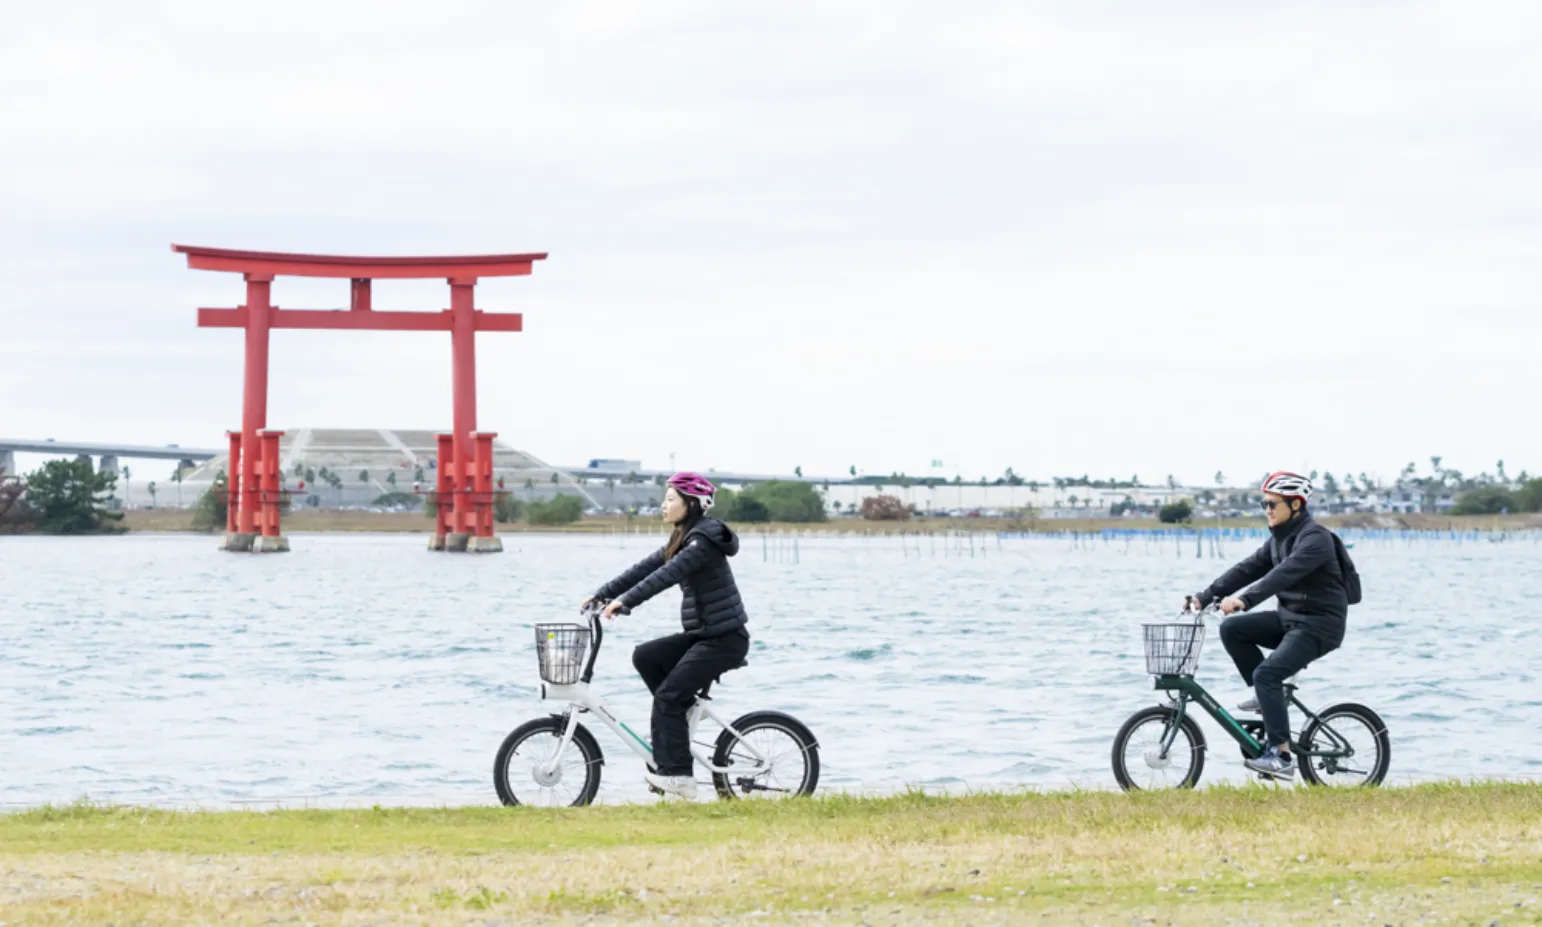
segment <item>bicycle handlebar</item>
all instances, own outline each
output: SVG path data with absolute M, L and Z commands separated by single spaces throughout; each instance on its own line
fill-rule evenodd
M 607 603 L 596 601 L 581 610 L 588 622 L 591 633 L 592 644 L 590 650 L 582 677 L 582 681 L 587 684 L 591 682 L 594 666 L 603 638 L 603 623 L 600 618 L 603 608 Z
M 1196 609 L 1190 608 L 1186 605 L 1179 613 L 1179 617 L 1193 616 L 1195 623 L 1202 623 L 1206 617 L 1222 617 L 1218 599 L 1207 606 Z

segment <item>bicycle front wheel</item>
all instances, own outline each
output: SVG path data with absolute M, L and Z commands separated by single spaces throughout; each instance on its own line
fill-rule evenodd
M 713 766 L 730 768 L 727 772 L 713 772 L 713 782 L 720 799 L 779 798 L 811 795 L 816 788 L 820 771 L 818 744 L 809 729 L 796 719 L 781 712 L 761 711 L 745 715 L 721 732 L 716 743 Z
M 1112 750 L 1112 766 L 1118 784 L 1124 791 L 1147 790 L 1190 789 L 1197 784 L 1202 773 L 1206 746 L 1204 735 L 1192 717 L 1185 714 L 1179 724 L 1176 709 L 1164 706 L 1154 706 L 1134 713 L 1123 725 L 1116 736 Z M 1161 746 L 1170 736 L 1170 742 L 1165 754 Z
M 1302 731 L 1297 749 L 1298 765 L 1305 781 L 1313 785 L 1336 787 L 1378 786 L 1387 774 L 1390 763 L 1390 742 L 1385 723 L 1372 709 L 1358 704 L 1344 703 L 1332 706 L 1318 714 Z
M 600 786 L 602 757 L 598 743 L 582 725 L 575 725 L 572 742 L 559 756 L 565 724 L 561 717 L 547 717 L 527 722 L 509 734 L 495 755 L 494 784 L 499 799 L 505 805 L 564 806 L 585 806 L 593 801 Z

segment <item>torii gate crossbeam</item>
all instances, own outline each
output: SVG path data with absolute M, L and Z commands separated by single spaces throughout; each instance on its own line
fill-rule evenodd
M 475 332 L 482 331 L 521 332 L 522 316 L 514 313 L 488 314 L 474 308 L 474 288 L 479 277 L 526 276 L 546 253 L 437 257 L 368 257 L 240 251 L 173 244 L 172 251 L 186 254 L 189 269 L 242 273 L 246 286 L 246 303 L 235 308 L 199 308 L 199 327 L 235 327 L 246 331 L 242 430 L 230 433 L 230 501 L 225 548 L 229 550 L 288 550 L 287 540 L 280 534 L 278 508 L 283 492 L 277 458 L 279 432 L 266 431 L 269 334 L 275 328 L 349 330 L 449 331 L 452 351 L 453 432 L 440 437 L 437 463 L 439 506 L 433 549 L 494 551 L 502 548 L 492 531 L 492 434 L 476 432 Z M 282 309 L 272 304 L 271 285 L 277 276 L 346 278 L 352 282 L 349 310 Z M 440 312 L 375 311 L 372 306 L 372 280 L 445 278 L 450 286 L 450 308 Z

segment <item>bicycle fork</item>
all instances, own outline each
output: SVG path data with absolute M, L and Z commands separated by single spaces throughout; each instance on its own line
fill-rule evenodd
M 549 756 L 541 765 L 540 770 L 549 777 L 555 774 L 562 757 L 566 750 L 570 746 L 574 736 L 578 721 L 577 714 L 571 705 L 563 712 L 563 734 Z
M 1160 742 L 1159 760 L 1168 760 L 1168 754 L 1180 731 L 1186 715 L 1186 709 L 1188 701 L 1186 694 L 1180 693 L 1178 697 L 1174 699 L 1177 705 L 1175 712 Z

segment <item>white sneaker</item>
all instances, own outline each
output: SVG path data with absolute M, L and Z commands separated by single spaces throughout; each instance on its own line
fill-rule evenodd
M 1239 703 L 1236 707 L 1239 711 L 1252 713 L 1256 713 L 1260 711 L 1260 705 L 1256 696 Z
M 667 796 L 671 795 L 688 800 L 694 800 L 697 795 L 697 783 L 693 776 L 662 776 L 650 771 L 645 773 L 645 781 L 651 789 Z

